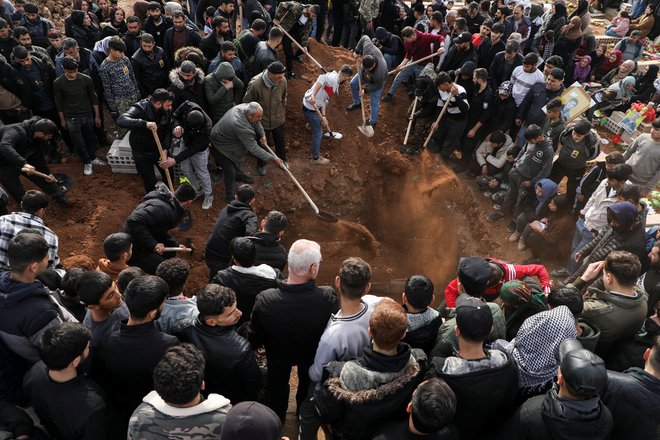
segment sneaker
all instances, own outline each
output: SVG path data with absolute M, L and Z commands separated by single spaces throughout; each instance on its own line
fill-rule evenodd
M 484 197 L 489 198 L 491 198 L 493 194 L 494 193 L 490 191 L 486 191 L 483 193 Z
M 521 236 L 520 232 L 516 231 L 511 234 L 508 240 L 513 243 L 514 242 L 518 241 L 521 237 Z
M 345 108 L 347 109 L 345 110 L 350 111 L 362 108 L 361 107 L 361 103 L 352 103 Z
M 382 99 L 383 102 L 388 102 L 392 101 L 393 97 L 394 96 L 390 93 L 387 93 Z
M 257 171 L 260 176 L 266 176 L 267 173 L 266 168 L 265 166 L 260 166 L 262 167 L 257 167 Z
M 294 72 L 291 71 L 286 74 L 286 78 L 289 80 L 293 80 L 297 78 Z
M 204 196 L 202 207 L 203 210 L 207 210 L 211 208 L 213 203 L 213 195 L 208 195 L 210 196 Z
M 495 222 L 505 217 L 504 213 L 497 211 L 487 216 L 486 220 L 490 222 Z
M 243 183 L 252 184 L 254 183 L 254 179 L 244 174 L 240 175 L 237 175 L 235 179 L 235 181 L 241 182 Z
M 98 158 L 94 158 L 91 162 L 92 165 L 106 165 L 106 163 L 100 159 Z
M 520 236 L 517 247 L 519 251 L 522 251 L 526 249 L 526 245 L 522 236 L 521 238 Z
M 306 63 L 305 62 L 301 55 L 297 55 L 293 58 L 299 63 L 302 64 Z
M 567 269 L 563 268 L 559 269 L 558 269 L 551 272 L 552 277 L 559 278 L 564 278 L 568 276 L 569 274 Z
M 516 222 L 512 220 L 508 225 L 507 228 L 507 232 L 512 233 L 516 231 Z
M 92 174 L 93 173 L 92 164 L 90 163 L 91 164 L 86 164 L 84 165 L 84 169 L 83 171 L 84 175 L 88 176 Z
M 493 210 L 494 209 L 498 211 L 501 211 L 501 205 L 499 204 L 494 204 L 493 206 Z
M 316 159 L 310 159 L 310 164 L 319 165 L 328 165 L 330 162 L 330 160 L 326 158 L 322 157 L 320 157 Z

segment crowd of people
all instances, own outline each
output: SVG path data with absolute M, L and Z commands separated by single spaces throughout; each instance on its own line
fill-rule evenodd
M 660 181 L 660 118 L 622 153 L 600 154 L 601 138 L 593 123 L 594 109 L 604 116 L 638 101 L 648 104 L 660 88 L 657 66 L 638 67 L 644 39 L 660 34 L 659 3 L 639 0 L 613 20 L 605 35 L 619 39 L 612 47 L 596 45 L 588 0 L 580 0 L 572 12 L 562 0 L 547 5 L 483 1 L 456 8 L 453 1 L 406 4 L 398 0 L 335 0 L 313 4 L 253 0 L 135 1 L 132 15 L 108 1 L 75 0 L 60 29 L 44 16 L 46 10 L 24 0 L 0 0 L 0 193 L 0 430 L 17 439 L 280 439 L 289 404 L 290 376 L 297 375 L 294 408 L 302 440 L 318 438 L 320 431 L 334 439 L 469 439 L 506 438 L 644 439 L 660 437 L 660 246 L 655 225 L 646 225 L 651 208 L 643 200 Z M 287 216 L 275 209 L 260 220 L 256 213 L 254 179 L 243 168 L 256 156 L 256 173 L 266 176 L 269 161 L 287 169 L 287 81 L 296 80 L 296 64 L 309 62 L 309 38 L 353 51 L 357 67 L 345 65 L 319 75 L 298 104 L 310 131 L 309 166 L 328 165 L 320 146 L 329 137 L 328 106 L 344 82 L 351 88 L 349 111 L 359 110 L 369 96 L 368 126 L 377 127 L 381 100 L 405 118 L 406 90 L 415 137 L 432 136 L 427 151 L 471 179 L 495 207 L 487 221 L 508 220 L 508 240 L 532 255 L 520 264 L 476 256 L 459 259 L 455 278 L 440 291 L 426 274 L 410 274 L 397 300 L 371 293 L 372 268 L 366 260 L 346 255 L 331 286 L 317 284 L 322 258 L 321 245 L 306 239 L 286 241 Z M 110 124 L 125 134 L 146 195 L 117 231 L 104 239 L 102 257 L 94 267 L 62 267 L 59 236 L 43 221 L 50 199 L 68 205 L 67 189 L 47 166 L 77 155 L 86 177 L 105 162 L 97 154 L 111 141 Z M 185 224 L 191 204 L 203 197 L 202 209 L 213 208 L 213 182 L 222 179 L 226 199 L 203 251 L 209 280 L 198 292 L 187 287 L 192 268 L 170 231 Z M 561 94 L 576 82 L 592 90 L 598 106 L 575 119 Z M 177 165 L 187 180 L 175 189 L 166 185 L 165 171 Z M 549 274 L 545 263 L 565 260 L 564 267 Z M 28 178 L 41 189 L 25 191 L 20 178 Z M 402 154 L 420 154 L 421 148 L 405 147 Z M 397 74 L 385 91 L 389 71 Z M 8 214 L 9 198 L 19 207 Z

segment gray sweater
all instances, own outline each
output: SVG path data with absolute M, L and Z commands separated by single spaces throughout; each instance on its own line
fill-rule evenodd
M 624 155 L 627 164 L 632 167 L 632 174 L 629 179 L 633 183 L 641 185 L 652 191 L 660 180 L 660 141 L 654 141 L 650 134 L 643 134 L 638 137 L 626 151 Z
M 515 167 L 521 175 L 534 183 L 541 179 L 549 176 L 552 166 L 552 161 L 554 153 L 551 143 L 548 139 L 546 139 L 536 144 L 532 144 L 526 143 L 516 158 Z
M 257 139 L 261 138 L 264 134 L 264 130 L 260 122 L 250 122 L 245 113 L 248 104 L 239 104 L 227 111 L 221 119 L 212 127 L 210 139 L 212 144 L 215 149 L 239 166 L 248 152 L 260 159 L 267 162 L 275 159 L 275 157 L 265 150 L 257 143 Z
M 387 80 L 388 74 L 387 65 L 382 53 L 372 42 L 368 36 L 364 35 L 359 41 L 354 52 L 363 56 L 372 55 L 376 60 L 376 67 L 373 72 L 367 72 L 360 68 L 360 72 L 362 72 L 361 80 L 366 86 L 366 92 L 369 93 L 376 91 L 382 88 Z

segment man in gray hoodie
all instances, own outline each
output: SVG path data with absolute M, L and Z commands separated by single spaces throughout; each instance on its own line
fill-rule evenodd
M 653 122 L 650 134 L 641 134 L 626 151 L 624 155 L 627 164 L 632 167 L 632 174 L 629 178 L 631 182 L 642 186 L 645 192 L 647 193 L 654 189 L 657 184 L 660 180 L 660 118 Z
M 354 52 L 356 56 L 362 56 L 362 63 L 357 73 L 350 82 L 350 85 L 353 101 L 346 109 L 350 111 L 361 108 L 361 96 L 368 93 L 370 97 L 370 112 L 369 125 L 376 126 L 381 94 L 388 76 L 387 64 L 381 51 L 372 42 L 366 34 L 359 41 Z M 360 91 L 358 76 L 360 75 L 361 89 Z

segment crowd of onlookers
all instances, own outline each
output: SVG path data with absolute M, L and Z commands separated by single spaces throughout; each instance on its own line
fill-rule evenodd
M 573 11 L 561 0 L 546 6 L 483 1 L 456 8 L 453 2 L 408 5 L 398 0 L 338 0 L 317 3 L 204 0 L 181 3 L 136 0 L 131 14 L 107 1 L 74 0 L 72 13 L 57 28 L 34 3 L 0 1 L 0 184 L 0 428 L 15 438 L 119 439 L 211 438 L 232 439 L 279 439 L 289 404 L 290 376 L 296 370 L 295 410 L 301 439 L 316 439 L 320 429 L 335 439 L 654 438 L 660 434 L 660 244 L 646 199 L 660 179 L 660 119 L 622 152 L 600 153 L 602 131 L 593 129 L 592 118 L 653 100 L 659 86 L 657 66 L 637 67 L 644 49 L 640 39 L 657 37 L 656 3 L 639 0 L 615 18 L 605 35 L 621 39 L 612 47 L 596 45 L 588 1 L 580 0 Z M 308 39 L 349 49 L 359 58 L 356 71 L 348 64 L 319 76 L 299 103 L 311 132 L 310 165 L 328 165 L 320 150 L 323 139 L 337 137 L 328 127 L 327 108 L 342 83 L 349 82 L 352 100 L 346 111 L 359 110 L 369 95 L 369 126 L 377 127 L 380 102 L 410 102 L 398 89 L 403 87 L 414 101 L 409 109 L 417 140 L 432 132 L 428 150 L 471 179 L 495 207 L 487 221 L 508 220 L 508 240 L 532 255 L 520 264 L 474 256 L 457 261 L 457 276 L 441 290 L 425 274 L 410 275 L 397 301 L 371 294 L 372 267 L 362 259 L 346 255 L 331 286 L 316 285 L 322 261 L 322 246 L 310 240 L 286 241 L 287 216 L 276 210 L 259 220 L 255 212 L 254 179 L 244 170 L 246 157 L 256 156 L 256 172 L 263 177 L 268 161 L 288 168 L 285 130 L 288 80 L 296 80 L 297 63 L 308 62 Z M 44 221 L 49 199 L 68 205 L 65 185 L 47 166 L 78 155 L 86 176 L 103 163 L 97 149 L 110 143 L 107 112 L 122 134 L 127 131 L 133 161 L 147 193 L 119 230 L 103 240 L 103 257 L 93 267 L 62 267 L 58 235 Z M 195 293 L 187 287 L 191 268 L 170 230 L 190 223 L 188 207 L 200 196 L 203 210 L 213 207 L 213 181 L 223 179 L 225 201 L 204 249 L 209 283 Z M 577 118 L 561 94 L 576 82 L 590 88 L 597 105 Z M 157 181 L 155 167 L 163 174 L 176 164 L 189 180 L 176 188 Z M 30 179 L 42 189 L 25 191 L 20 176 Z M 562 260 L 562 268 L 549 274 L 544 263 Z M 422 150 L 410 145 L 401 152 L 414 155 Z M 384 95 L 389 70 L 397 73 Z M 8 214 L 9 196 L 19 206 Z

